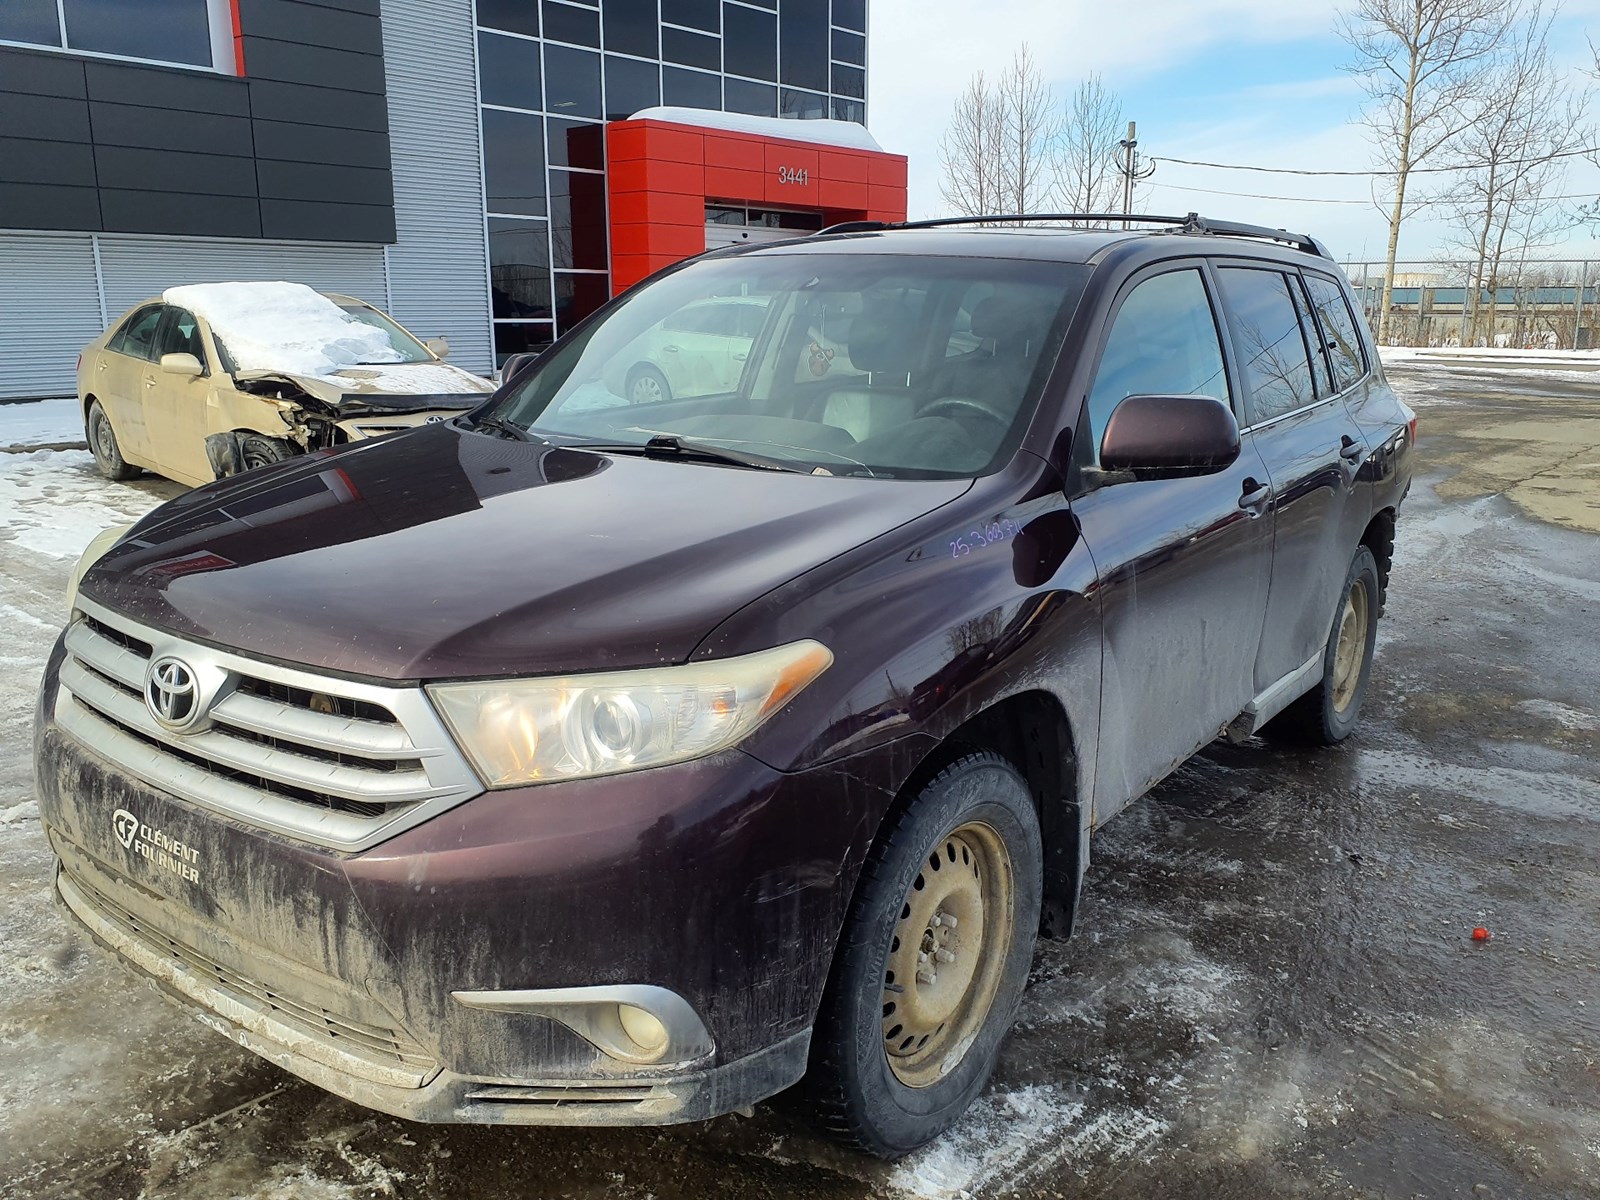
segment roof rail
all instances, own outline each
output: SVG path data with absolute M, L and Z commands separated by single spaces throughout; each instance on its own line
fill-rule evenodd
M 1206 218 L 1192 212 L 1182 217 L 1116 213 L 1052 213 L 1000 214 L 937 218 L 903 222 L 852 221 L 833 225 L 821 230 L 819 235 L 940 227 L 970 224 L 1091 222 L 1148 224 L 1174 227 L 1175 232 L 1256 238 L 1281 243 L 1330 260 L 1332 256 L 1320 241 L 1310 235 L 1294 234 L 1285 230 Z

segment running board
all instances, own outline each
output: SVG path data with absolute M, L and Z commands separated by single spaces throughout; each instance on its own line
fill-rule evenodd
M 1277 681 L 1255 697 L 1246 707 L 1223 731 L 1224 738 L 1230 743 L 1239 744 L 1249 739 L 1269 721 L 1310 690 L 1318 683 L 1322 675 L 1324 652 L 1320 651 L 1303 665 Z

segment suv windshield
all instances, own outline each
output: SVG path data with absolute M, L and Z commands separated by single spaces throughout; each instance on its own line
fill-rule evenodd
M 524 380 L 496 403 L 492 414 L 559 443 L 641 446 L 653 438 L 736 451 L 819 473 L 911 478 L 974 476 L 997 469 L 1020 441 L 1087 275 L 1085 266 L 1048 262 L 837 253 L 764 254 L 700 261 L 635 292 L 544 356 Z

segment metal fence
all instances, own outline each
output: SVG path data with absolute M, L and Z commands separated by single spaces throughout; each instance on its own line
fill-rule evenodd
M 1397 262 L 1386 341 L 1391 345 L 1435 347 L 1453 346 L 1553 349 L 1585 349 L 1600 346 L 1600 262 L 1579 259 L 1517 263 L 1474 289 L 1472 268 L 1455 264 Z M 1373 332 L 1379 329 L 1385 264 L 1348 262 L 1344 264 Z

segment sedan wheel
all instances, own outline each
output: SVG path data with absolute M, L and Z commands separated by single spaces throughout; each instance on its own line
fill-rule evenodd
M 90 403 L 86 416 L 86 438 L 99 472 L 108 480 L 121 481 L 133 478 L 140 474 L 140 469 L 127 463 L 123 458 L 111 423 L 99 402 L 95 400 Z
M 656 368 L 646 365 L 640 365 L 630 374 L 627 390 L 630 403 L 642 405 L 658 403 L 671 398 L 671 390 L 664 376 Z

